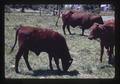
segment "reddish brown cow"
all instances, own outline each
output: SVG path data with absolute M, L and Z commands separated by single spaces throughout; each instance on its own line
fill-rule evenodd
M 68 13 L 68 11 L 62 14 L 62 16 L 63 26 L 62 26 L 64 34 L 66 34 L 65 31 L 66 26 L 70 35 L 71 33 L 70 31 L 70 27 L 71 25 L 74 29 L 76 26 L 80 26 L 82 30 L 82 35 L 84 35 L 84 30 L 90 28 L 93 24 L 93 23 L 97 22 L 95 23 L 103 24 L 103 21 L 101 16 L 99 15 L 92 14 L 84 12 L 69 11 Z
M 29 50 L 33 52 L 37 55 L 39 55 L 41 51 L 42 52 L 47 52 L 49 56 L 49 65 L 51 70 L 53 70 L 52 63 L 52 59 L 53 57 L 57 66 L 57 69 L 60 70 L 59 63 L 59 59 L 61 59 L 62 63 L 63 70 L 66 71 L 67 71 L 71 64 L 73 59 L 71 58 L 66 42 L 64 37 L 62 36 L 57 32 L 53 31 L 49 29 L 45 29 L 27 26 L 21 26 L 17 29 L 16 34 L 16 36 L 15 43 L 11 51 L 12 52 L 16 44 L 17 40 L 17 35 L 18 37 L 19 49 L 16 56 L 15 69 L 16 73 L 20 72 L 18 71 L 18 67 L 19 61 L 22 55 L 23 55 L 24 58 L 26 63 L 29 70 L 33 70 L 32 69 L 29 64 L 28 61 L 28 56 Z
M 115 32 L 114 34 L 115 30 L 115 24 L 113 19 L 111 20 L 106 21 L 102 26 L 102 24 L 94 23 L 92 27 L 91 26 L 91 31 L 89 37 L 88 38 L 92 40 L 93 39 L 100 38 L 101 53 L 100 61 L 102 62 L 102 58 L 104 51 L 104 46 L 107 50 L 107 53 L 109 57 L 109 61 L 108 62 L 109 64 L 113 64 L 114 63 L 113 56 L 113 50 L 115 43 L 114 39 L 115 41 Z

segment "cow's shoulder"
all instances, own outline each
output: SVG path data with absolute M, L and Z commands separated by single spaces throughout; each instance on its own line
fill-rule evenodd
M 19 32 L 24 33 L 31 32 L 35 29 L 33 27 L 27 26 L 22 26 L 19 31 Z

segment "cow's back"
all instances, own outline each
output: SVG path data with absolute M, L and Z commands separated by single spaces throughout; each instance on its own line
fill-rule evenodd
M 19 33 L 28 33 L 33 32 L 34 28 L 35 27 L 27 26 L 21 26 L 19 30 Z

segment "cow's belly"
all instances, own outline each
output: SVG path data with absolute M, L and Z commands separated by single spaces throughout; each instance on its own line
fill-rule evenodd
M 48 51 L 44 49 L 30 49 L 30 51 L 34 52 L 37 56 L 42 52 L 47 52 L 48 54 Z
M 40 53 L 41 52 L 47 52 L 47 53 L 51 50 L 53 50 L 51 48 L 53 47 L 49 48 L 51 47 L 46 45 L 42 44 L 44 45 L 31 45 L 29 46 L 29 50 L 33 52 L 38 56 Z
M 73 25 L 75 24 L 71 25 L 74 29 L 75 27 L 79 25 Z
M 68 24 L 74 28 L 78 26 L 81 28 L 87 29 L 91 26 L 88 24 L 82 24 L 80 22 L 76 22 Z
M 107 50 L 110 46 L 114 46 L 114 43 L 109 41 L 110 42 L 104 42 L 104 45 Z
M 68 24 L 74 28 L 78 26 L 82 26 L 78 23 L 73 23 L 75 22 Z
M 68 23 L 70 24 L 69 25 L 73 27 L 74 28 L 78 26 L 82 26 L 81 25 L 79 21 L 72 21 Z

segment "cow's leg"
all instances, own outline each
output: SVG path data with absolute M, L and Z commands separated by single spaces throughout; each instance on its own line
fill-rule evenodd
M 19 61 L 23 53 L 23 49 L 21 48 L 19 48 L 18 52 L 17 52 L 15 64 L 15 69 L 16 73 L 19 73 L 18 67 Z
M 84 28 L 82 28 L 82 36 L 84 36 Z
M 54 58 L 58 71 L 61 71 L 59 65 L 59 61 L 58 57 L 54 57 Z
M 101 43 L 103 42 L 100 43 L 101 49 L 101 53 L 100 58 L 100 62 L 102 62 L 102 59 L 104 51 L 104 45 Z
M 70 26 L 68 24 L 67 27 L 69 34 L 71 34 L 70 30 Z
M 49 66 L 51 70 L 53 70 L 52 63 L 52 54 L 49 53 Z
M 108 62 L 109 64 L 113 64 L 114 63 L 113 54 L 113 47 L 112 45 L 108 51 L 107 49 L 107 51 L 109 58 Z
M 64 35 L 66 35 L 65 30 L 66 25 L 64 23 L 62 27 L 63 29 Z
M 27 66 L 29 70 L 33 70 L 32 69 L 28 61 L 28 55 L 29 51 L 27 49 L 26 51 L 25 49 L 24 54 L 23 56 Z

